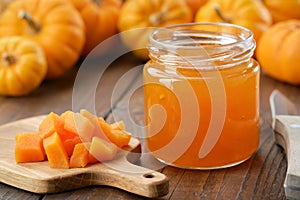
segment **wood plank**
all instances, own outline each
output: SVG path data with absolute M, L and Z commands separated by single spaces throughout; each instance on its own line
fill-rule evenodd
M 31 193 L 30 193 L 26 191 L 21 190 L 17 188 L 12 187 L 5 184 L 0 184 L 0 199 L 3 200 L 16 200 L 20 199 L 25 200 L 40 200 L 42 196 L 42 195 Z
M 124 94 L 129 86 L 132 82 L 136 78 L 137 74 L 131 73 L 131 69 L 140 64 L 142 62 L 129 55 L 126 55 L 121 57 L 115 61 L 108 67 L 104 66 L 105 62 L 101 63 L 103 58 L 99 58 L 96 60 L 92 60 L 82 64 L 79 70 L 74 84 L 72 98 L 72 105 L 73 111 L 78 111 L 83 108 L 95 113 L 99 116 L 107 116 L 108 114 L 118 101 Z M 126 79 L 121 84 L 117 85 L 120 79 L 126 75 Z M 89 67 L 86 70 L 85 67 Z
M 78 199 L 78 200 L 82 199 L 97 200 L 102 199 L 109 200 L 128 199 L 133 200 L 140 199 L 144 199 L 146 198 L 142 197 L 129 193 L 123 191 L 115 188 L 113 188 L 106 186 L 102 186 L 98 187 L 93 187 L 85 188 L 67 192 L 55 194 L 46 195 L 43 199 L 44 200 L 55 200 L 59 199 L 70 200 Z
M 73 87 L 79 66 L 77 66 L 62 77 L 52 80 L 44 81 L 42 85 L 33 93 L 27 96 L 14 98 L 15 97 L 6 97 L 0 96 L 0 102 L 4 102 L 0 106 L 1 112 L 8 114 L 0 116 L 0 124 L 2 124 L 24 118 L 37 115 L 46 114 L 52 111 L 57 113 L 61 113 L 68 109 L 72 109 L 72 104 L 75 100 L 73 99 Z M 135 59 L 131 56 L 125 55 L 118 59 L 107 68 L 99 83 L 96 97 L 96 113 L 103 116 L 107 115 L 116 102 L 124 93 L 115 94 L 116 96 L 115 101 L 111 101 L 112 92 L 117 81 L 121 77 L 128 71 L 135 66 L 140 64 L 141 61 Z M 81 108 L 86 108 L 85 104 L 90 96 L 84 93 L 81 99 L 77 99 L 80 103 Z M 122 87 L 126 90 L 126 89 L 132 80 L 123 83 Z M 103 66 L 95 66 L 100 68 Z M 88 85 L 86 90 L 89 90 Z

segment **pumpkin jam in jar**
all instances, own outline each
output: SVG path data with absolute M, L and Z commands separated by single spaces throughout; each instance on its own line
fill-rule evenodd
M 259 144 L 259 65 L 252 57 L 255 47 L 255 42 L 251 31 L 242 27 L 230 24 L 216 23 L 195 23 L 193 24 L 185 24 L 158 29 L 151 34 L 148 47 L 151 60 L 146 63 L 143 73 L 144 85 L 146 132 L 146 139 L 148 150 L 159 160 L 170 165 L 183 168 L 204 169 L 222 168 L 236 165 L 248 159 L 256 150 Z

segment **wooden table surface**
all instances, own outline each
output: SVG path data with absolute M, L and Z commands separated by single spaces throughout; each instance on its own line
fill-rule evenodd
M 262 74 L 261 79 L 260 97 L 261 101 L 260 114 L 260 144 L 256 153 L 247 161 L 237 166 L 225 169 L 215 170 L 187 170 L 161 165 L 149 155 L 142 156 L 139 164 L 153 168 L 158 167 L 161 172 L 168 176 L 170 182 L 168 194 L 160 199 L 285 199 L 283 184 L 286 172 L 287 164 L 285 153 L 280 147 L 276 145 L 271 126 L 271 116 L 269 102 L 269 96 L 273 89 L 278 89 L 294 101 L 300 100 L 300 88 L 276 81 Z M 84 79 L 78 80 L 81 68 L 76 67 L 59 79 L 44 82 L 39 89 L 29 96 L 16 98 L 10 97 L 0 97 L 0 125 L 20 119 L 48 113 L 52 111 L 61 113 L 69 109 L 77 111 L 81 108 L 94 108 L 99 116 L 103 116 L 110 121 L 121 119 L 125 120 L 127 128 L 137 136 L 141 134 L 137 127 L 143 124 L 143 111 L 142 72 L 143 63 L 130 54 L 125 54 L 110 65 L 102 76 L 95 91 L 89 91 L 90 75 L 86 75 Z M 36 194 L 25 191 L 0 183 L 0 199 L 31 199 L 42 199 L 47 200 L 56 199 L 144 199 L 144 198 L 115 188 L 104 186 L 96 186 L 55 194 Z M 92 72 L 105 67 L 100 64 L 95 64 L 94 68 L 88 69 Z M 81 91 L 80 86 L 86 90 Z M 129 109 L 130 113 L 125 112 Z

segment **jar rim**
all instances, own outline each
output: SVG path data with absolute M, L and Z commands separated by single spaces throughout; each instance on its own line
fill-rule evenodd
M 241 26 L 229 23 L 215 22 L 199 22 L 197 23 L 191 23 L 181 24 L 155 29 L 149 37 L 148 49 L 150 58 L 159 62 L 173 65 L 182 62 L 187 62 L 192 64 L 195 66 L 208 69 L 215 65 L 216 62 L 224 68 L 234 66 L 249 61 L 254 53 L 256 43 L 251 30 Z
M 222 47 L 232 46 L 233 45 L 237 45 L 241 43 L 244 43 L 248 41 L 252 41 L 253 39 L 253 32 L 249 29 L 245 27 L 239 25 L 222 22 L 193 22 L 191 23 L 177 24 L 175 25 L 158 28 L 151 33 L 149 37 L 149 42 L 155 45 L 158 45 L 168 47 L 182 47 L 191 49 L 195 48 L 199 48 L 199 46 L 182 46 L 174 45 L 160 41 L 154 38 L 159 32 L 166 30 L 174 30 L 174 31 L 178 28 L 190 27 L 195 26 L 211 26 L 220 27 L 233 28 L 237 30 L 241 30 L 242 32 L 247 33 L 246 37 L 231 43 L 223 44 L 222 43 Z M 207 48 L 216 48 L 214 47 L 204 47 Z M 200 28 L 198 32 L 202 31 Z

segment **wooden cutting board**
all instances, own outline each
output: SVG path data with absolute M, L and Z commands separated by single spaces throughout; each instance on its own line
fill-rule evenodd
M 21 120 L 0 126 L 0 182 L 25 190 L 36 193 L 51 193 L 60 192 L 93 185 L 106 185 L 122 189 L 129 192 L 148 197 L 157 197 L 162 196 L 168 193 L 168 180 L 166 176 L 158 172 L 132 164 L 139 159 L 141 148 L 139 140 L 132 138 L 128 147 L 123 150 L 118 152 L 117 158 L 112 161 L 90 165 L 84 168 L 62 169 L 51 169 L 47 161 L 40 162 L 16 164 L 14 154 L 15 142 L 14 138 L 16 133 L 21 132 L 36 132 L 40 123 L 45 116 L 39 116 Z

